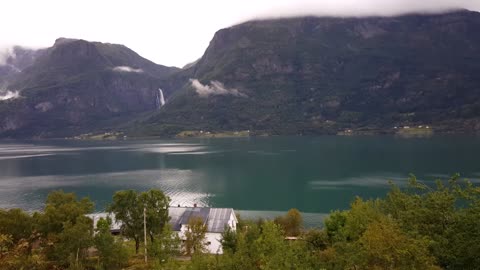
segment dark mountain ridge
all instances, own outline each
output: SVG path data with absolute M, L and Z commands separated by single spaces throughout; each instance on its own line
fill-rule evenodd
M 392 17 L 345 18 L 323 17 L 306 17 L 252 21 L 218 31 L 201 58 L 181 69 L 162 66 L 143 58 L 125 46 L 74 39 L 59 38 L 52 47 L 39 51 L 24 52 L 24 62 L 18 70 L 9 74 L 5 90 L 18 91 L 20 97 L 0 101 L 0 137 L 57 137 L 113 130 L 122 131 L 134 136 L 170 136 L 186 130 L 230 131 L 250 130 L 252 134 L 334 134 L 346 132 L 393 133 L 395 126 L 430 126 L 437 132 L 480 132 L 480 34 L 480 13 L 462 10 L 443 14 L 417 14 Z M 167 103 L 160 108 L 160 98 L 158 88 L 162 88 Z
M 417 14 L 392 17 L 344 18 L 322 17 L 308 17 L 253 21 L 217 31 L 205 53 L 194 65 L 176 75 L 176 80 L 183 76 L 184 87 L 179 90 L 166 106 L 136 126 L 136 132 L 159 135 L 178 132 L 182 130 L 249 130 L 271 134 L 333 134 L 347 130 L 369 130 L 373 132 L 390 132 L 394 126 L 431 125 L 441 132 L 475 132 L 480 130 L 480 37 L 477 33 L 480 28 L 480 13 L 462 10 L 443 14 Z M 236 95 L 215 86 L 215 81 L 221 82 L 226 89 L 239 91 L 243 95 Z M 198 79 L 197 87 L 187 79 Z M 199 94 L 199 86 L 201 91 L 210 91 L 208 95 Z
M 59 38 L 52 47 L 45 49 L 35 57 L 34 61 L 12 77 L 6 87 L 10 91 L 16 91 L 20 94 L 19 98 L 0 101 L 0 132 L 3 136 L 14 137 L 56 137 L 73 135 L 111 127 L 117 123 L 113 120 L 119 121 L 132 118 L 137 114 L 158 109 L 158 89 L 164 79 L 180 69 L 158 65 L 140 56 L 125 46 L 98 42 L 89 42 L 84 40 Z M 170 93 L 167 89 L 164 93 L 167 97 Z

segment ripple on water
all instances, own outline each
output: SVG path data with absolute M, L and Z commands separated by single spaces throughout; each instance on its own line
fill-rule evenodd
M 145 190 L 156 188 L 163 190 L 166 195 L 170 196 L 175 204 L 188 205 L 208 205 L 209 200 L 207 194 L 201 190 L 201 186 L 194 180 L 202 177 L 190 170 L 168 169 L 162 169 L 160 170 L 145 170 L 105 173 L 82 175 L 53 175 L 18 177 L 8 177 L 0 178 L 0 195 L 2 203 L 0 207 L 6 208 L 19 207 L 29 210 L 33 210 L 41 208 L 49 191 L 53 190 L 74 188 L 81 190 L 89 190 L 95 194 L 96 187 L 101 187 L 112 193 L 118 190 L 127 189 Z M 33 194 L 43 194 L 38 199 L 27 201 L 27 197 L 31 199 Z
M 399 186 L 403 186 L 409 182 L 407 178 L 396 175 L 375 175 L 355 177 L 343 178 L 335 180 L 320 180 L 310 181 L 309 184 L 312 189 L 340 189 L 344 187 L 349 187 L 353 186 L 362 187 L 388 187 L 390 186 L 389 182 L 392 182 Z

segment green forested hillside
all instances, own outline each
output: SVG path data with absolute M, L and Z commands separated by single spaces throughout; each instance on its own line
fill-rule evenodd
M 218 31 L 202 57 L 183 69 L 171 68 L 155 64 L 143 58 L 125 46 L 71 39 L 58 39 L 54 46 L 36 53 L 25 50 L 22 64 L 20 72 L 12 72 L 12 66 L 0 68 L 0 79 L 9 83 L 0 90 L 0 96 L 7 90 L 20 92 L 20 98 L 0 101 L 0 137 L 56 137 L 76 135 L 90 132 L 121 131 L 133 136 L 171 136 L 183 131 L 207 130 L 213 132 L 248 130 L 253 134 L 323 134 L 394 133 L 394 127 L 413 126 L 429 126 L 436 132 L 462 132 L 477 133 L 480 128 L 480 37 L 477 33 L 480 26 L 480 13 L 461 10 L 443 14 L 420 14 L 391 17 L 340 18 L 330 17 L 305 17 L 251 21 Z M 167 104 L 159 109 L 159 88 L 163 89 Z
M 4 90 L 15 91 L 19 93 L 19 98 L 0 101 L 0 136 L 16 138 L 23 137 L 61 137 L 108 129 L 142 113 L 158 109 L 158 89 L 165 78 L 179 69 L 158 65 L 140 56 L 133 51 L 122 45 L 86 41 L 82 40 L 59 38 L 52 47 L 40 51 L 29 64 L 21 67 L 17 73 L 8 76 L 8 82 L 0 91 Z M 166 88 L 164 93 L 167 97 L 170 93 Z
M 161 134 L 186 130 L 208 129 L 213 130 L 251 130 L 258 133 L 279 134 L 313 134 L 336 133 L 347 129 L 380 132 L 391 132 L 394 126 L 431 125 L 438 131 L 475 132 L 480 128 L 480 77 L 480 36 L 476 34 L 480 26 L 480 14 L 476 12 L 459 11 L 440 15 L 409 15 L 396 17 L 346 18 L 325 18 L 309 17 L 252 21 L 218 31 L 201 59 L 184 71 L 183 86 L 163 109 L 147 120 L 141 122 L 134 128 L 137 133 Z M 188 79 L 196 79 L 206 88 L 214 91 L 206 96 L 199 95 Z M 220 89 L 214 86 L 216 80 L 228 91 L 212 93 Z M 228 90 L 239 91 L 242 95 L 230 94 Z

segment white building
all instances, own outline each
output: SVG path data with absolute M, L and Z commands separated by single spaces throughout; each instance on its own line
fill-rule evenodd
M 219 208 L 197 207 L 170 207 L 169 210 L 170 223 L 172 230 L 178 233 L 180 239 L 185 240 L 184 232 L 188 229 L 188 223 L 191 218 L 198 218 L 202 219 L 207 228 L 206 238 L 205 241 L 208 252 L 214 254 L 222 254 L 223 252 L 221 244 L 221 235 L 227 226 L 235 232 L 238 221 L 232 208 Z M 95 213 L 95 214 L 86 215 L 93 220 L 95 229 L 97 223 L 100 218 L 110 217 L 112 221 L 111 232 L 115 234 L 119 234 L 122 225 L 120 221 L 115 220 L 114 214 L 109 213 Z

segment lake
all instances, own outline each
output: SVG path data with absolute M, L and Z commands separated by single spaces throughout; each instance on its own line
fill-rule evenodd
M 48 192 L 60 189 L 90 197 L 96 204 L 97 211 L 103 211 L 115 191 L 125 189 L 147 190 L 151 188 L 161 189 L 172 198 L 172 205 L 191 206 L 195 204 L 216 207 L 231 207 L 248 217 L 272 217 L 292 208 L 297 208 L 304 212 L 306 224 L 317 225 L 326 214 L 335 209 L 346 209 L 355 196 L 367 198 L 384 196 L 389 188 L 388 180 L 400 185 L 405 185 L 409 174 L 413 172 L 420 180 L 430 183 L 439 177 L 445 179 L 456 172 L 476 182 L 480 176 L 480 165 L 478 161 L 480 150 L 480 138 L 460 136 L 442 136 L 427 138 L 402 138 L 386 136 L 326 136 L 322 137 L 272 137 L 130 141 L 0 141 L 0 208 L 20 207 L 26 210 L 41 210 Z

